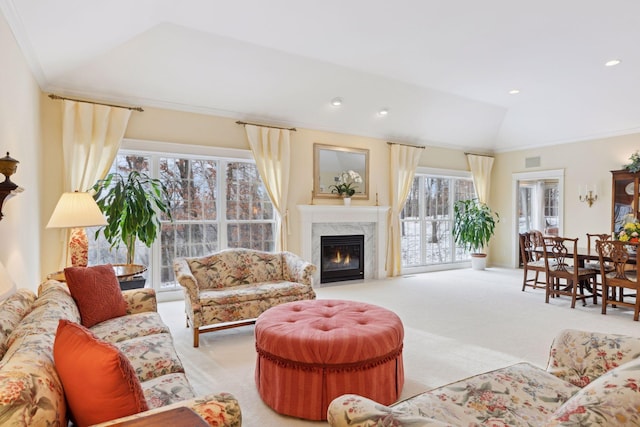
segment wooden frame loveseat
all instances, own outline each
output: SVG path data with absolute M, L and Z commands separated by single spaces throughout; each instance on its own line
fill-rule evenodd
M 183 257 L 174 259 L 174 270 L 177 282 L 183 287 L 185 295 L 185 307 L 187 326 L 193 328 L 193 347 L 199 347 L 199 334 L 212 331 L 255 323 L 256 318 L 270 307 L 287 302 L 316 298 L 312 285 L 312 277 L 316 267 L 295 254 L 288 252 L 268 252 L 239 248 L 224 250 L 201 257 Z

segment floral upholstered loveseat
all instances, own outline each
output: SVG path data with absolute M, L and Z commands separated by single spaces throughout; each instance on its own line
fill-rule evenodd
M 199 347 L 199 333 L 213 331 L 231 326 L 238 326 L 253 323 L 258 316 L 272 306 L 288 302 L 316 298 L 312 285 L 312 277 L 316 267 L 295 254 L 286 251 L 273 253 L 239 248 L 225 250 L 202 257 L 175 258 L 174 263 L 175 277 L 184 290 L 187 324 L 193 328 L 193 346 Z
M 63 386 L 54 362 L 54 343 L 58 326 L 61 318 L 80 324 L 80 312 L 66 284 L 51 280 L 40 284 L 37 297 L 31 290 L 20 289 L 17 293 L 0 303 L 0 426 L 66 426 L 71 415 L 65 397 Z M 127 314 L 97 324 L 89 329 L 100 339 L 111 343 L 122 352 L 130 362 L 140 383 L 149 410 L 126 418 L 138 418 L 180 406 L 188 406 L 213 426 L 241 426 L 241 414 L 237 400 L 230 394 L 222 393 L 196 397 L 187 379 L 182 365 L 175 351 L 169 330 L 156 311 L 156 298 L 152 289 L 138 289 L 123 292 L 127 306 Z M 113 420 L 104 424 L 108 425 L 117 422 Z
M 331 402 L 328 411 L 328 421 L 333 427 L 344 426 L 489 426 L 493 427 L 518 426 L 538 427 L 547 426 L 640 426 L 640 338 L 618 335 L 569 330 L 564 330 L 554 339 L 546 371 L 525 362 L 479 375 L 420 394 L 388 407 L 357 395 L 344 395 Z

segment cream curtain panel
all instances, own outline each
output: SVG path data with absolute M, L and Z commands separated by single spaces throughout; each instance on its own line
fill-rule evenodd
M 472 173 L 474 185 L 479 202 L 487 204 L 489 200 L 490 184 L 490 180 L 491 172 L 494 161 L 493 157 L 469 154 L 467 154 L 467 159 Z
M 124 135 L 132 111 L 126 108 L 113 107 L 69 100 L 64 100 L 64 105 L 62 139 L 64 167 L 64 192 L 79 191 L 84 192 L 89 190 L 99 179 L 103 179 L 107 174 L 114 160 Z M 70 230 L 62 230 L 61 235 L 61 243 L 63 249 L 60 267 L 69 265 L 68 241 L 70 237 Z
M 131 114 L 131 109 L 106 106 L 68 100 L 64 100 L 63 133 L 63 149 L 65 176 L 65 191 L 88 191 L 97 181 L 105 177 L 114 160 L 119 148 Z
M 257 168 L 271 200 L 279 215 L 276 233 L 275 251 L 286 251 L 288 247 L 288 223 L 289 219 L 287 206 L 290 165 L 290 131 L 286 129 L 276 129 L 246 124 L 245 128 Z
M 387 277 L 400 276 L 402 263 L 401 254 L 400 213 L 404 207 L 409 193 L 411 189 L 416 170 L 423 147 L 416 147 L 397 144 L 390 144 L 390 194 L 391 208 L 389 212 L 388 223 L 388 232 L 386 262 Z

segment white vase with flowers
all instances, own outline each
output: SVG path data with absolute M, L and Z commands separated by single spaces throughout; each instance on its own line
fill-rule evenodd
M 342 172 L 339 177 L 336 177 L 336 184 L 331 186 L 330 186 L 332 194 L 338 194 L 338 196 L 343 198 L 344 205 L 348 207 L 351 203 L 351 198 L 355 193 L 357 188 L 357 184 L 362 183 L 362 179 L 361 175 L 357 172 L 352 170 L 348 170 Z

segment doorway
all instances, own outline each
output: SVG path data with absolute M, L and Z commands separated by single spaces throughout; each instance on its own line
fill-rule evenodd
M 513 265 L 517 268 L 520 264 L 520 255 L 518 239 L 518 234 L 532 229 L 539 230 L 546 235 L 562 235 L 563 229 L 563 202 L 564 170 L 550 170 L 535 172 L 513 174 L 513 212 L 514 226 L 512 239 L 514 243 L 513 256 Z

